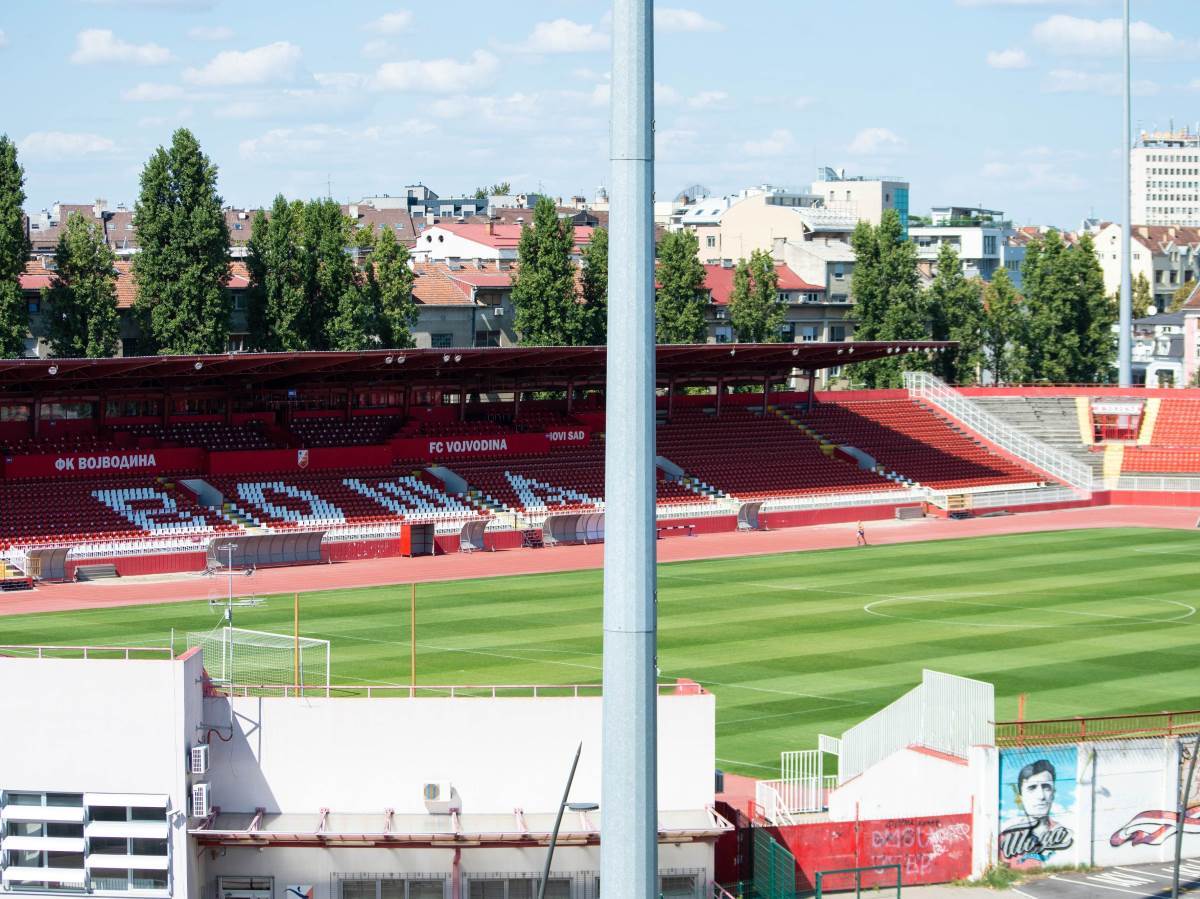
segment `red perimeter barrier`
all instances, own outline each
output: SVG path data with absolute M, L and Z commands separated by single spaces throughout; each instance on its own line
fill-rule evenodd
M 154 475 L 178 472 L 202 472 L 204 467 L 205 450 L 196 448 L 160 448 L 156 449 L 123 449 L 99 452 L 40 455 L 10 456 L 4 459 L 4 477 L 9 478 L 42 478 L 53 477 L 96 478 L 125 475 Z
M 943 883 L 969 876 L 971 867 L 972 833 L 971 814 L 919 818 L 815 823 L 770 828 L 772 834 L 796 857 L 797 887 L 814 888 L 816 872 L 879 865 L 899 865 L 904 886 Z M 854 889 L 853 875 L 839 875 L 827 879 L 823 887 L 833 890 Z M 863 873 L 863 888 L 884 885 L 887 875 Z
M 326 447 L 308 449 L 258 450 L 216 452 L 209 453 L 209 473 L 236 475 L 267 472 L 296 472 L 308 470 L 368 468 L 385 468 L 391 465 L 393 458 L 391 448 L 385 445 L 374 446 Z

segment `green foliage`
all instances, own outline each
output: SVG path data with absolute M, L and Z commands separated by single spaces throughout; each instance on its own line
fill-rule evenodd
M 5 135 L 0 135 L 0 356 L 10 358 L 24 356 L 25 340 L 28 334 L 28 305 L 22 293 L 19 280 L 30 251 L 30 244 L 23 220 L 24 188 L 24 172 L 18 161 L 15 144 Z
M 778 300 L 778 276 L 771 254 L 764 250 L 753 250 L 750 260 L 740 259 L 734 271 L 733 288 L 729 303 L 729 316 L 738 341 L 749 343 L 768 343 L 780 341 L 780 329 L 788 308 Z
M 476 188 L 473 197 L 478 200 L 486 199 L 490 196 L 505 196 L 511 193 L 511 184 L 505 180 L 488 187 L 481 186 Z
M 1190 298 L 1191 294 L 1196 290 L 1197 284 L 1196 280 L 1188 280 L 1173 293 L 1169 311 L 1179 311 L 1186 300 Z
M 521 342 L 526 345 L 572 345 L 582 343 L 581 335 L 572 332 L 579 319 L 575 307 L 579 301 L 576 292 L 575 278 L 576 268 L 571 258 L 574 247 L 574 229 L 571 223 L 559 219 L 553 201 L 542 197 L 535 207 L 532 226 L 523 229 L 518 248 L 518 267 L 513 282 L 511 299 L 515 309 L 514 325 Z
M 247 264 L 251 283 L 248 307 L 248 318 L 252 345 L 255 349 L 273 351 L 297 351 L 312 348 L 315 327 L 309 312 L 308 296 L 309 266 L 303 244 L 302 223 L 304 205 L 298 201 L 290 203 L 281 195 L 277 195 L 272 205 L 270 217 L 260 210 L 255 213 L 248 248 Z
M 1020 380 L 1020 341 L 1023 330 L 1021 298 L 1004 267 L 996 271 L 991 282 L 984 286 L 983 296 L 982 349 L 985 364 L 997 384 L 1005 384 Z
M 308 304 L 314 339 L 319 341 L 312 349 L 353 350 L 366 349 L 376 345 L 379 327 L 369 295 L 363 289 L 363 274 L 347 251 L 357 241 L 353 222 L 344 214 L 336 201 L 326 198 L 310 201 L 303 210 L 303 242 L 308 259 L 305 267 L 311 276 L 308 294 Z
M 698 236 L 690 228 L 666 233 L 658 246 L 657 284 L 655 310 L 657 342 L 665 344 L 703 343 L 706 336 L 705 308 L 707 303 L 705 288 L 706 270 L 698 257 Z
M 1136 319 L 1146 317 L 1149 313 L 1149 307 L 1154 303 L 1150 284 L 1144 273 L 1139 272 L 1132 285 L 1132 317 Z
M 48 320 L 48 335 L 53 355 L 63 357 L 106 357 L 114 354 L 119 340 L 119 320 L 117 303 L 115 259 L 105 240 L 103 229 L 77 213 L 72 213 L 60 235 L 56 250 L 56 273 L 51 287 L 42 293 Z
M 170 148 L 158 148 L 142 170 L 140 196 L 134 210 L 141 250 L 134 258 L 133 269 L 138 291 L 136 306 L 143 318 L 146 339 L 162 354 L 216 353 L 225 351 L 229 327 L 230 303 L 227 295 L 229 240 L 217 186 L 217 168 L 202 151 L 192 132 L 181 128 L 174 133 Z
M 964 277 L 957 251 L 949 244 L 943 243 L 939 250 L 936 276 L 926 292 L 925 302 L 929 312 L 931 331 L 933 340 L 958 341 L 958 346 L 938 355 L 934 362 L 934 372 L 949 384 L 972 384 L 977 380 L 982 353 L 984 315 L 982 298 L 983 286 L 980 280 L 969 280 Z
M 898 212 L 885 209 L 879 226 L 874 227 L 864 221 L 859 223 L 851 239 L 856 258 L 851 284 L 857 322 L 854 338 L 865 341 L 920 340 L 927 338 L 926 311 L 919 280 L 915 245 L 905 240 Z M 928 361 L 923 355 L 907 354 L 902 356 L 893 356 L 853 366 L 853 378 L 868 388 L 900 387 L 903 371 L 927 367 Z
M 609 247 L 608 232 L 603 228 L 594 228 L 590 244 L 583 250 L 581 282 L 582 302 L 574 306 L 575 320 L 569 329 L 581 345 L 606 345 L 607 331 L 608 258 Z
M 1029 244 L 1022 270 L 1027 310 L 1026 327 L 1023 342 L 1025 349 L 1025 375 L 1031 379 L 1059 382 L 1090 382 L 1110 379 L 1115 349 L 1112 331 L 1116 309 L 1104 290 L 1103 277 L 1090 235 L 1084 234 L 1077 245 L 1067 246 L 1056 231 L 1052 230 Z
M 389 228 L 380 232 L 375 241 L 368 277 L 376 292 L 380 323 L 380 338 L 384 346 L 395 348 L 406 348 L 416 346 L 411 333 L 418 319 L 418 309 L 413 297 L 414 273 L 411 267 L 408 247 L 396 240 L 393 230 Z

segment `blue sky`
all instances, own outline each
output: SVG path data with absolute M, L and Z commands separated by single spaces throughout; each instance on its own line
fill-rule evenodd
M 577 0 L 415 3 L 290 0 L 8 0 L 0 5 L 0 71 L 9 90 L 0 127 L 19 142 L 31 208 L 63 202 L 133 202 L 142 163 L 181 124 L 192 129 L 219 166 L 225 202 L 245 207 L 269 202 L 276 192 L 302 199 L 331 192 L 344 202 L 421 181 L 445 196 L 499 180 L 557 195 L 587 194 L 607 182 L 607 4 Z M 1004 209 L 1019 222 L 1076 226 L 1085 215 L 1116 216 L 1120 189 L 1119 0 L 739 0 L 662 0 L 657 9 L 658 193 L 667 197 L 696 182 L 722 193 L 751 184 L 807 185 L 820 165 L 844 166 L 852 173 L 905 175 L 911 182 L 914 212 L 953 202 Z M 1135 0 L 1135 128 L 1200 121 L 1200 21 L 1195 0 Z

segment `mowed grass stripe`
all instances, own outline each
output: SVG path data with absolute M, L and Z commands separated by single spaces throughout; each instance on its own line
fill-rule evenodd
M 1200 659 L 1200 615 L 1165 621 L 1200 604 L 1195 575 L 1200 535 L 1183 531 L 1107 528 L 675 563 L 659 567 L 659 657 L 663 678 L 690 677 L 705 683 L 718 697 L 718 755 L 729 770 L 760 774 L 777 767 L 780 750 L 813 747 L 817 732 L 837 734 L 913 687 L 926 667 L 995 682 L 999 717 L 1012 717 L 1019 693 L 1029 694 L 1028 714 L 1035 717 L 1141 711 L 1197 705 L 1193 677 Z M 599 571 L 577 572 L 426 584 L 419 588 L 418 672 L 424 684 L 599 682 L 601 661 L 602 579 Z M 301 633 L 331 639 L 335 682 L 408 682 L 408 586 L 310 593 L 302 597 Z M 1 643 L 166 644 L 174 627 L 181 647 L 183 632 L 212 629 L 219 617 L 203 602 L 0 618 Z M 236 613 L 239 627 L 291 633 L 291 595 Z M 875 609 L 900 617 L 869 615 L 863 606 L 883 600 Z

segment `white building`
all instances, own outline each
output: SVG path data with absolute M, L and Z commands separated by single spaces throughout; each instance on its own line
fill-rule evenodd
M 825 208 L 842 210 L 856 221 L 863 220 L 877 227 L 885 209 L 896 209 L 900 216 L 902 229 L 907 230 L 909 215 L 909 184 L 906 179 L 896 176 L 847 176 L 844 169 L 823 167 L 818 170 L 818 180 L 812 184 L 812 194 L 821 198 Z
M 1149 225 L 1167 225 L 1200 227 L 1200 134 L 1185 128 L 1178 131 L 1142 132 L 1131 153 L 1131 220 Z
M 951 207 L 933 207 L 931 226 L 914 226 L 909 229 L 910 239 L 916 244 L 919 260 L 931 264 L 936 262 L 941 246 L 948 244 L 957 251 L 965 277 L 990 281 L 997 268 L 1004 266 L 1009 269 L 1010 276 L 1014 275 L 1013 266 L 1005 266 L 1005 256 L 1009 248 L 1008 239 L 1014 234 L 1011 222 L 1005 220 L 1001 211 L 970 207 Z M 1015 273 L 1019 275 L 1019 265 Z
M 31 895 L 59 895 L 66 890 L 94 896 L 349 899 L 447 899 L 533 896 L 572 756 L 583 745 L 570 799 L 589 804 L 600 801 L 601 702 L 598 695 L 480 697 L 456 697 L 446 688 L 416 699 L 396 687 L 368 697 L 218 696 L 205 681 L 199 650 L 180 656 L 128 660 L 0 658 L 0 713 L 16 739 L 0 740 L 0 867 L 4 889 Z M 666 897 L 711 897 L 715 841 L 730 825 L 712 811 L 715 759 L 715 698 L 689 682 L 659 695 L 658 789 L 661 886 Z M 568 899 L 593 899 L 598 892 L 600 810 L 569 810 L 562 823 L 547 895 Z
M 519 242 L 523 228 L 532 224 L 532 209 L 528 221 L 517 224 L 483 223 L 445 223 L 432 225 L 423 229 L 412 251 L 413 259 L 418 262 L 458 262 L 462 260 L 482 260 L 508 264 L 517 260 Z M 578 260 L 591 239 L 592 228 L 587 226 L 574 226 L 575 238 L 574 256 Z
M 1135 225 L 1132 232 L 1131 263 L 1131 278 L 1134 283 L 1141 274 L 1151 286 L 1153 303 L 1158 312 L 1169 310 L 1174 293 L 1184 284 L 1200 281 L 1200 228 Z M 1095 239 L 1096 252 L 1104 275 L 1106 292 L 1116 293 L 1120 286 L 1121 224 L 1109 223 L 1102 227 Z

